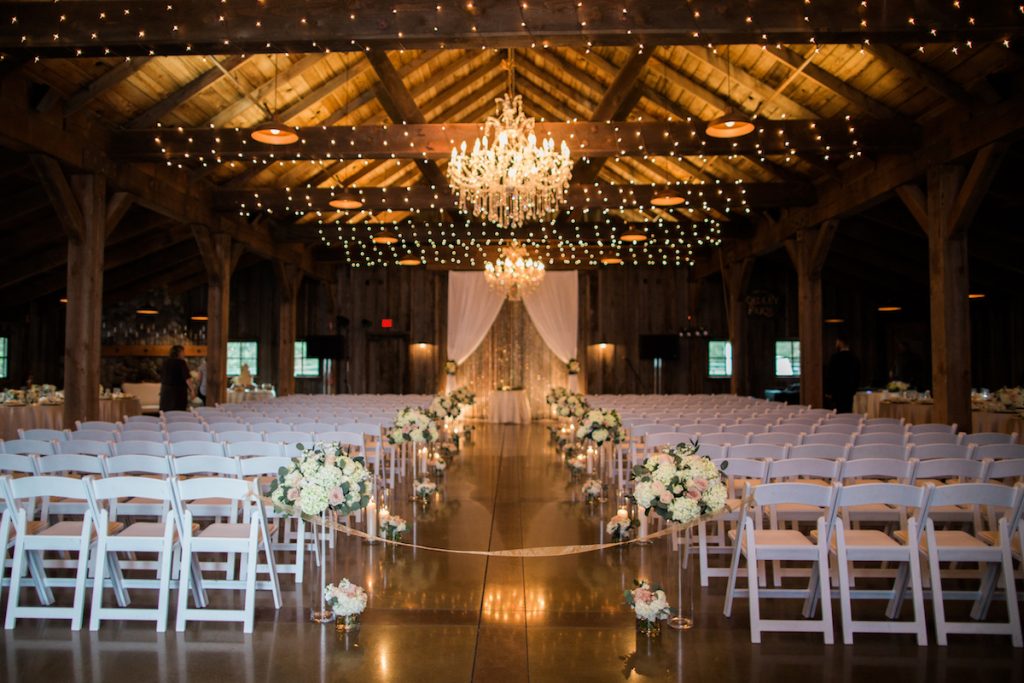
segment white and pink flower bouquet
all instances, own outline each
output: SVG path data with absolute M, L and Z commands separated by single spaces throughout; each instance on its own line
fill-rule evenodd
M 413 482 L 413 495 L 416 500 L 425 503 L 429 501 L 429 497 L 436 491 L 437 485 L 432 481 L 426 478 L 417 480 Z
M 600 480 L 594 479 L 588 479 L 582 485 L 581 490 L 587 503 L 594 502 L 601 498 L 604 492 L 604 484 Z
M 1007 409 L 1019 409 L 1024 408 L 1024 390 L 1020 387 L 1003 387 L 995 392 L 994 397 Z
M 357 621 L 360 614 L 365 610 L 369 596 L 362 587 L 352 583 L 347 579 L 342 579 L 337 585 L 329 584 L 324 587 L 324 598 L 327 605 L 339 621 L 339 630 L 350 630 L 358 627 Z
M 428 456 L 426 461 L 427 467 L 434 471 L 434 473 L 440 475 L 447 469 L 447 463 L 444 456 L 442 454 L 435 452 Z
M 711 459 L 698 454 L 699 444 L 692 443 L 679 445 L 663 452 L 655 453 L 633 469 L 631 479 L 635 482 L 633 497 L 638 506 L 645 510 L 653 509 L 659 516 L 671 522 L 686 524 L 705 516 L 714 515 L 725 507 L 727 492 L 721 469 Z M 727 466 L 723 461 L 722 470 Z
M 456 375 L 458 366 L 455 360 L 447 360 L 444 367 L 446 374 L 452 376 Z
M 475 404 L 476 394 L 466 386 L 461 386 L 448 395 L 462 407 L 471 406 Z
M 623 512 L 619 512 L 609 520 L 606 526 L 606 531 L 614 541 L 626 541 L 631 537 L 633 529 L 639 525 L 638 520 L 631 519 L 627 513 Z
M 450 394 L 435 396 L 427 410 L 428 414 L 436 420 L 444 421 L 457 419 L 460 415 L 462 411 L 462 404 Z
M 545 399 L 548 405 L 557 406 L 567 398 L 570 392 L 564 387 L 557 386 L 552 388 L 546 396 Z
M 401 540 L 401 536 L 406 532 L 407 528 L 406 520 L 400 516 L 382 512 L 379 518 L 379 534 L 385 539 L 397 541 Z
M 361 457 L 350 457 L 348 448 L 332 442 L 316 442 L 310 449 L 298 444 L 300 455 L 289 465 L 279 469 L 278 476 L 270 485 L 270 496 L 275 506 L 294 514 L 317 516 L 329 508 L 344 516 L 366 507 L 369 502 L 372 479 Z
M 427 443 L 436 441 L 439 437 L 439 431 L 436 423 L 429 413 L 421 409 L 415 408 L 405 408 L 397 411 L 393 426 L 387 432 L 388 442 L 393 445 L 398 445 L 404 443 Z
M 570 375 L 578 375 L 581 369 L 580 362 L 575 358 L 571 358 L 566 364 L 567 373 Z
M 576 431 L 576 439 L 589 441 L 598 446 L 608 442 L 617 443 L 623 439 L 622 423 L 616 411 L 612 410 L 591 409 L 585 412 Z
M 652 635 L 657 633 L 657 622 L 667 620 L 671 615 L 671 610 L 665 592 L 659 586 L 653 585 L 645 580 L 634 580 L 634 589 L 624 591 L 626 603 L 633 609 L 639 626 L 644 630 Z

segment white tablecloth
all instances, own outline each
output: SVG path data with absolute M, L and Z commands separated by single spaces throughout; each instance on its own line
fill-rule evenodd
M 26 406 L 0 406 L 0 438 L 7 440 L 18 438 L 17 429 L 64 429 L 63 417 L 64 405 L 28 405 Z M 141 415 L 141 403 L 136 397 L 127 399 L 100 399 L 98 419 L 113 422 L 122 421 L 126 416 Z M 74 429 L 72 424 L 68 429 Z
M 1024 433 L 1024 419 L 1019 414 L 1011 412 L 978 410 L 974 409 L 972 413 L 971 433 L 996 432 L 1010 434 L 1014 432 Z M 880 404 L 880 417 L 904 418 L 909 424 L 924 424 L 932 421 L 933 404 L 917 402 L 897 402 L 885 401 Z M 958 425 L 958 431 L 966 431 L 963 425 Z
M 854 395 L 853 404 L 853 413 L 865 414 L 870 418 L 875 418 L 880 416 L 880 405 L 881 401 L 886 400 L 890 397 L 890 393 L 885 390 L 880 390 L 876 391 L 859 391 Z
M 254 401 L 261 401 L 268 400 L 276 396 L 276 392 L 272 390 L 234 391 L 230 390 L 226 392 L 227 399 L 227 403 L 238 403 Z
M 531 413 L 528 399 L 525 390 L 512 390 L 508 391 L 494 391 L 490 393 L 487 422 L 502 423 L 523 424 L 531 422 Z

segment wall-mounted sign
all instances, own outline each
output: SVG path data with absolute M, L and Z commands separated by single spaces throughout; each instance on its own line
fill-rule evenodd
M 756 290 L 748 294 L 745 299 L 748 316 L 757 316 L 767 318 L 772 318 L 776 315 L 779 304 L 779 300 L 778 296 L 770 292 L 762 290 Z

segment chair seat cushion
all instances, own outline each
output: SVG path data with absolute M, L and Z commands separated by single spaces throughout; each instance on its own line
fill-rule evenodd
M 759 546 L 809 546 L 813 545 L 809 538 L 800 532 L 795 530 L 755 530 L 755 543 Z M 746 535 L 743 535 L 742 542 L 745 548 L 746 542 Z
M 83 521 L 63 521 L 47 527 L 37 533 L 41 536 L 81 536 Z M 108 522 L 107 529 L 108 535 L 113 535 L 121 531 L 124 527 L 123 522 Z M 92 529 L 92 535 L 95 536 L 95 529 Z

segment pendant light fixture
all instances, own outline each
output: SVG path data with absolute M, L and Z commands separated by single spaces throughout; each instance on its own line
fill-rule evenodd
M 411 251 L 409 251 L 399 258 L 397 262 L 399 266 L 411 267 L 420 266 L 422 262 L 420 257 Z
M 372 240 L 375 244 L 386 245 L 392 245 L 398 243 L 399 239 L 396 233 L 386 228 L 385 228 L 373 235 Z
M 361 209 L 364 204 L 363 200 L 355 191 L 343 189 L 343 186 L 335 174 L 334 179 L 334 185 L 331 189 L 332 191 L 331 198 L 327 204 L 331 207 L 340 210 L 348 211 Z M 342 115 L 338 120 L 343 121 L 347 118 L 349 98 L 346 91 Z M 348 63 L 345 61 L 344 74 L 344 80 L 347 87 L 349 82 L 348 73 Z
M 682 204 L 686 201 L 681 192 L 669 189 L 663 189 L 655 192 L 652 197 L 651 201 L 651 205 L 656 207 L 667 208 L 677 206 Z
M 730 106 L 722 115 L 710 121 L 706 127 L 706 134 L 710 137 L 725 139 L 738 138 L 752 133 L 755 128 L 751 120 L 741 112 Z M 732 102 L 731 91 L 731 62 L 726 55 L 727 71 L 727 101 Z
M 647 241 L 648 237 L 646 233 L 639 229 L 634 227 L 630 227 L 619 235 L 619 240 L 623 242 L 634 243 Z
M 287 145 L 297 143 L 300 137 L 293 129 L 281 121 L 275 120 L 275 114 L 278 104 L 278 70 L 277 55 L 275 54 L 273 59 L 274 65 L 274 77 L 273 81 L 274 97 L 274 112 L 267 109 L 264 105 L 260 105 L 270 120 L 258 125 L 251 131 L 250 136 L 254 141 L 270 145 Z
M 609 253 L 600 257 L 600 262 L 604 265 L 619 265 L 623 263 L 623 259 L 619 255 L 615 253 Z

